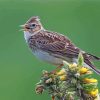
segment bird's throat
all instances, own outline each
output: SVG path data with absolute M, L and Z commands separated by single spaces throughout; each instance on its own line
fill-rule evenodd
M 31 35 L 28 31 L 24 31 L 24 37 L 26 41 L 27 43 L 28 41 L 28 40 L 31 36 Z

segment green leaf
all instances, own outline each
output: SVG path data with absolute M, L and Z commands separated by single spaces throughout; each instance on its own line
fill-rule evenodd
M 92 83 L 88 84 L 82 84 L 84 90 L 88 91 L 92 91 L 92 90 L 97 88 L 97 83 Z
M 89 78 L 93 77 L 89 74 L 82 74 L 84 75 L 80 75 L 79 79 L 82 80 L 85 78 Z
M 81 67 L 83 65 L 84 59 L 82 53 L 80 52 L 78 56 L 78 67 Z

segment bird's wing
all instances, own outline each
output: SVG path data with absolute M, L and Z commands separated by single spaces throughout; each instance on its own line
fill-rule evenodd
M 79 49 L 73 44 L 72 43 L 68 38 L 62 35 L 55 33 L 47 32 L 44 34 L 43 32 L 43 35 L 37 36 L 38 38 L 36 40 L 36 44 L 37 48 L 46 52 L 50 53 L 50 54 L 55 56 L 58 57 L 65 57 L 66 58 L 67 57 L 72 58 L 76 58 L 78 55 L 80 51 L 80 49 Z

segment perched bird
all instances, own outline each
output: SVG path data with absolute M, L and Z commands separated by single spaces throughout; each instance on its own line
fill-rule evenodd
M 33 54 L 40 59 L 49 63 L 53 64 L 57 66 L 62 66 L 64 60 L 70 63 L 74 63 L 73 62 L 77 63 L 78 59 L 78 56 L 80 52 L 82 53 L 84 60 L 84 64 L 88 67 L 95 71 L 98 74 L 100 74 L 100 70 L 96 69 L 96 68 L 92 63 L 91 61 L 96 60 L 100 60 L 100 58 L 93 55 L 85 52 L 81 50 L 81 49 L 77 47 L 65 36 L 59 33 L 55 32 L 49 31 L 43 28 L 43 27 L 38 16 L 34 16 L 28 20 L 24 25 L 21 25 L 22 29 L 24 32 L 24 37 L 26 41 L 29 46 L 29 48 L 31 48 Z

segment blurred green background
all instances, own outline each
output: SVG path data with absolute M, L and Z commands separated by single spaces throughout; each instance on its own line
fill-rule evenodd
M 39 81 L 41 74 L 41 72 L 43 69 L 51 71 L 53 69 L 55 69 L 55 67 L 46 63 L 40 61 L 35 58 L 32 54 L 28 48 L 26 44 L 23 36 L 23 32 L 20 32 L 19 29 L 20 29 L 19 25 L 24 24 L 26 20 L 32 16 L 36 15 L 40 16 L 42 22 L 45 28 L 50 30 L 59 32 L 68 36 L 77 46 L 86 51 L 90 53 L 92 53 L 98 56 L 100 56 L 100 0 L 0 0 L 0 100 L 33 100 L 37 99 L 38 100 L 50 100 L 50 96 L 49 95 L 45 93 L 42 95 L 36 95 L 34 90 L 35 88 L 35 84 Z M 99 76 L 95 74 L 94 77 L 96 77 L 99 81 L 100 83 L 100 76 Z M 96 64 L 99 69 L 100 67 L 100 63 L 97 62 Z M 100 84 L 99 87 L 100 89 Z

